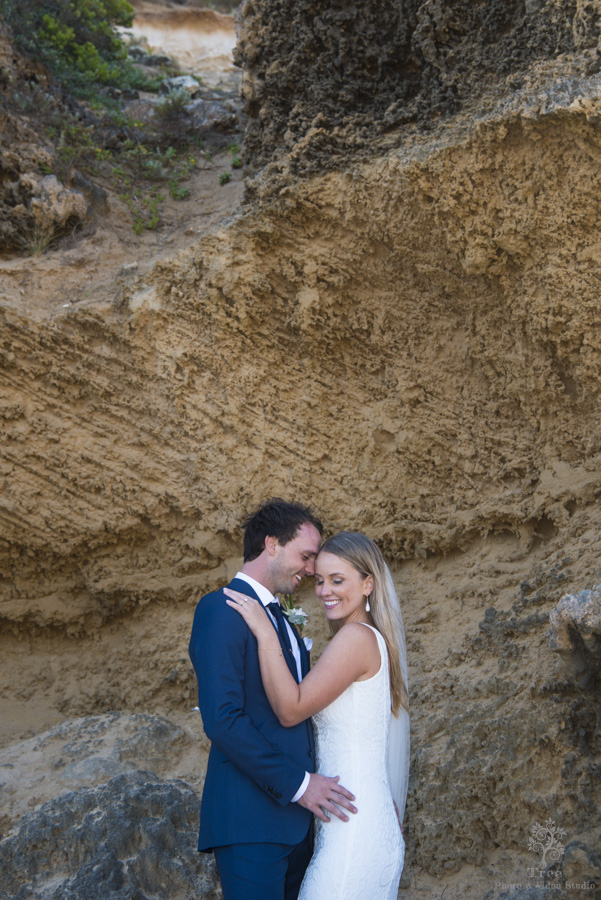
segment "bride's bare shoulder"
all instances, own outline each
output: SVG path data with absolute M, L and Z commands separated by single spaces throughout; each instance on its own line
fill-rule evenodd
M 376 635 L 372 627 L 360 622 L 350 622 L 343 625 L 336 633 L 331 643 L 335 641 L 340 644 L 345 643 L 360 644 L 366 647 L 372 646 L 377 647 L 378 645 Z
M 361 681 L 375 674 L 381 665 L 380 653 L 376 636 L 372 628 L 356 622 L 344 624 L 336 633 L 325 649 L 316 665 L 309 674 L 328 670 L 328 678 L 332 679 L 330 671 L 333 667 L 338 674 L 345 672 L 349 680 L 345 687 L 353 681 Z

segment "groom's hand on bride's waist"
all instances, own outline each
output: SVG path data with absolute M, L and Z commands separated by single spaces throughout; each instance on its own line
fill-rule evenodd
M 318 774 L 311 774 L 308 786 L 304 793 L 298 800 L 298 804 L 308 809 L 315 815 L 325 822 L 329 822 L 331 813 L 346 822 L 349 818 L 344 811 L 345 809 L 352 813 L 356 813 L 357 809 L 352 802 L 356 797 L 339 783 L 339 776 L 331 777 Z

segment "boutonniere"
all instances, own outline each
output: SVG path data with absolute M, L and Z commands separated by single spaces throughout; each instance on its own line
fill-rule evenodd
M 281 603 L 283 612 L 287 617 L 290 623 L 297 626 L 301 634 L 309 615 L 300 607 L 295 607 L 292 595 L 286 594 L 281 596 Z

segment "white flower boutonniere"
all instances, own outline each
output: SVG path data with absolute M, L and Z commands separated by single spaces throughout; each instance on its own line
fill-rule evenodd
M 291 594 L 282 595 L 281 602 L 284 615 L 286 615 L 290 623 L 297 626 L 301 634 L 309 615 L 301 608 L 295 606 Z

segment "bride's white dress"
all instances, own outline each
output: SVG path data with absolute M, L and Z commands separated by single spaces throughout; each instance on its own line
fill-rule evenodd
M 405 848 L 391 796 L 387 766 L 388 733 L 391 715 L 387 649 L 384 639 L 376 629 L 372 628 L 377 637 L 381 660 L 380 670 L 371 678 L 351 684 L 334 702 L 313 717 L 316 734 L 317 772 L 327 775 L 339 775 L 341 783 L 355 794 L 358 812 L 345 823 L 333 816 L 328 824 L 316 818 L 315 850 L 300 890 L 299 900 L 396 900 L 404 859 Z

